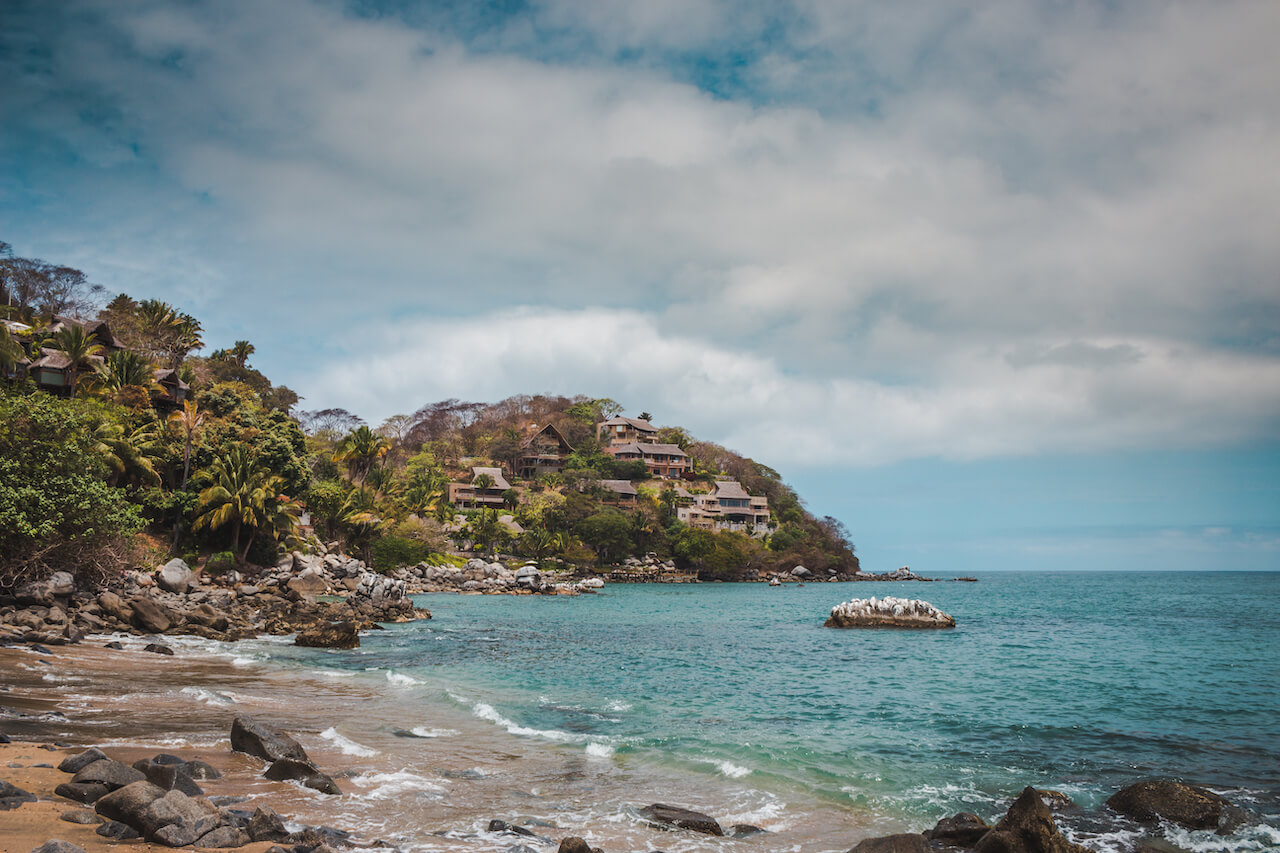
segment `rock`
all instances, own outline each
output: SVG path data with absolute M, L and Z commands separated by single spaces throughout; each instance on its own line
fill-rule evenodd
M 865 839 L 853 847 L 848 853 L 929 853 L 931 848 L 923 834 L 896 834 L 885 836 Z
M 148 781 L 165 790 L 178 790 L 189 796 L 202 796 L 204 792 L 186 771 L 185 764 L 160 763 L 153 759 L 143 759 L 134 763 L 133 767 L 143 773 Z
M 307 647 L 316 647 L 342 649 L 350 649 L 359 647 L 359 637 L 355 624 L 350 621 L 342 621 L 334 623 L 322 621 L 314 624 L 299 632 L 295 640 L 295 645 Z
M 316 596 L 325 594 L 330 589 L 322 577 L 315 575 L 309 576 L 298 576 L 291 578 L 285 586 L 305 598 L 312 599 Z
M 35 848 L 30 853 L 86 853 L 82 848 L 68 842 L 56 839 L 52 839 Z
M 582 837 L 571 836 L 563 838 L 556 853 L 592 853 L 592 849 L 589 845 Z
M 256 842 L 263 841 L 281 841 L 286 839 L 289 834 L 278 814 L 269 808 L 259 807 L 255 811 L 249 821 L 247 830 L 251 840 Z
M 230 737 L 232 749 L 272 761 L 286 758 L 304 762 L 309 760 L 302 746 L 288 734 L 269 724 L 258 721 L 246 716 L 237 716 L 233 721 Z
M 86 766 L 74 775 L 72 779 L 72 783 L 99 783 L 107 786 L 108 790 L 115 790 L 145 779 L 145 774 L 121 762 L 108 759 L 102 759 Z
M 97 603 L 102 611 L 124 623 L 128 623 L 132 620 L 133 614 L 132 608 L 115 593 L 108 591 L 104 591 L 97 596 Z
M 95 804 L 95 812 L 110 820 L 117 821 L 137 828 L 142 826 L 142 815 L 146 808 L 155 800 L 165 795 L 165 791 L 145 780 L 136 782 L 109 793 L 98 799 Z
M 111 791 L 106 785 L 99 783 L 77 783 L 72 782 L 59 784 L 54 790 L 55 795 L 77 802 L 88 805 L 94 803 Z
M 36 796 L 7 782 L 0 780 L 0 811 L 6 811 L 18 808 L 25 803 L 38 801 Z
M 184 561 L 178 558 L 174 558 L 164 565 L 156 574 L 155 578 L 158 585 L 166 591 L 177 594 L 185 594 L 195 581 L 195 575 Z
M 199 780 L 213 780 L 221 778 L 222 774 L 215 768 L 204 761 L 196 760 L 184 762 L 183 769 L 192 779 Z
M 150 803 L 142 813 L 140 826 L 135 826 L 146 836 L 172 847 L 186 846 L 221 825 L 224 821 L 217 807 L 203 799 L 190 797 L 177 790 L 171 790 Z
M 186 613 L 185 618 L 187 622 L 220 631 L 225 631 L 228 625 L 228 620 L 226 616 L 216 610 L 209 603 L 202 603 Z
M 1137 841 L 1134 849 L 1134 853 L 1192 853 L 1192 851 L 1177 845 L 1163 838 L 1151 837 L 1145 837 Z
M 747 824 L 735 824 L 730 827 L 728 835 L 732 838 L 737 839 L 741 839 L 750 837 L 761 834 L 765 834 L 768 831 L 758 826 Z
M 322 773 L 312 764 L 308 761 L 288 758 L 282 758 L 272 763 L 264 774 L 265 778 L 275 781 L 283 781 L 294 780 L 301 781 L 304 786 L 327 794 L 342 794 L 332 778 Z
M 1170 780 L 1154 780 L 1136 783 L 1125 788 L 1113 795 L 1105 804 L 1112 810 L 1143 823 L 1149 823 L 1164 819 L 1189 829 L 1213 829 L 1221 832 L 1230 832 L 1243 822 L 1244 812 L 1219 795 L 1200 787 Z
M 132 613 L 132 622 L 143 630 L 154 633 L 161 633 L 171 627 L 171 621 L 159 605 L 149 598 L 142 596 L 134 596 L 129 603 Z
M 640 815 L 662 827 L 675 827 L 715 836 L 724 836 L 723 830 L 715 819 L 707 815 L 681 807 L 658 803 L 639 809 Z
M 113 641 L 104 644 L 104 648 L 115 650 L 122 650 L 125 648 L 123 644 L 117 641 Z
M 195 842 L 195 846 L 202 848 L 231 848 L 240 847 L 253 841 L 247 832 L 239 827 L 223 826 L 215 829 L 201 837 Z
M 812 572 L 803 566 L 795 566 L 790 572 L 791 576 L 803 578 L 811 576 Z
M 143 647 L 143 651 L 153 653 L 164 655 L 173 656 L 174 652 L 172 648 L 163 644 L 153 643 L 149 643 Z
M 76 755 L 65 758 L 57 767 L 60 772 L 75 774 L 96 761 L 108 759 L 106 755 L 100 750 L 95 747 L 86 750 Z
M 139 832 L 132 827 L 124 823 L 112 820 L 108 820 L 95 830 L 96 834 L 103 837 L 121 841 L 137 839 L 141 837 Z
M 1049 810 L 1035 789 L 1028 786 L 1022 792 L 996 826 L 982 837 L 974 847 L 975 853 L 1089 853 L 1087 849 L 1069 841 L 1060 834 Z
M 95 825 L 103 822 L 102 818 L 90 810 L 86 809 L 72 809 L 62 813 L 59 819 L 70 823 L 85 825 Z
M 1052 811 L 1064 811 L 1078 809 L 1076 803 L 1067 795 L 1059 791 L 1046 789 L 1036 789 L 1037 793 L 1048 808 Z
M 927 602 L 887 596 L 883 598 L 855 599 L 833 607 L 824 627 L 849 628 L 950 628 L 955 626 L 955 619 Z
M 985 820 L 973 813 L 961 812 L 951 817 L 939 820 L 934 828 L 923 833 L 927 839 L 958 847 L 972 847 L 992 828 Z

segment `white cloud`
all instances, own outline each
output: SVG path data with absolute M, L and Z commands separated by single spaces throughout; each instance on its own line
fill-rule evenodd
M 380 353 L 319 364 L 300 388 L 318 406 L 343 403 L 377 418 L 448 397 L 491 400 L 518 393 L 581 393 L 615 397 L 633 412 L 654 411 L 657 423 L 678 424 L 776 465 L 874 465 L 927 456 L 962 459 L 1068 451 L 1104 451 L 1220 444 L 1275 430 L 1280 409 L 1280 364 L 1265 359 L 1204 351 L 1156 340 L 1066 341 L 1031 360 L 999 347 L 954 351 L 934 381 L 923 385 L 896 385 L 849 377 L 822 379 L 787 374 L 766 354 L 729 350 L 701 340 L 663 334 L 652 316 L 637 312 L 596 309 L 569 311 L 524 308 L 467 320 L 400 323 L 370 335 L 385 343 Z M 1124 357 L 1099 359 L 1097 355 L 1120 352 Z

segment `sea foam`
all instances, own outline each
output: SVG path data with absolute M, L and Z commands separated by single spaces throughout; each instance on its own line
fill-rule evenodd
M 344 754 L 362 757 L 370 757 L 380 754 L 378 750 L 360 744 L 342 735 L 335 728 L 331 727 L 321 733 L 320 737 L 332 743 Z

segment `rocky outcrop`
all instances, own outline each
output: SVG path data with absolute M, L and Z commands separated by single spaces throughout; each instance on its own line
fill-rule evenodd
M 905 599 L 888 596 L 884 598 L 854 599 L 833 607 L 824 626 L 839 628 L 879 628 L 883 627 L 920 629 L 939 628 L 950 628 L 955 626 L 954 618 L 925 601 Z
M 308 647 L 344 649 L 352 649 L 359 647 L 359 636 L 355 624 L 350 621 L 342 621 L 333 623 L 322 621 L 315 623 L 299 632 L 295 640 L 295 645 Z
M 984 820 L 974 813 L 962 812 L 951 817 L 939 820 L 933 829 L 926 831 L 923 835 L 927 839 L 951 846 L 962 847 L 973 847 L 992 827 Z
M 975 853 L 1090 853 L 1086 848 L 1068 841 L 1059 831 L 1048 808 L 1034 788 L 1028 786 L 1022 792 L 1002 819 L 974 845 Z
M 929 843 L 924 835 L 907 833 L 865 839 L 853 847 L 848 853 L 931 853 L 936 848 Z
M 318 770 L 309 760 L 298 760 L 290 758 L 282 758 L 273 762 L 264 773 L 264 778 L 275 781 L 285 781 L 294 780 L 299 781 L 306 787 L 326 794 L 341 794 L 340 790 L 332 778 Z
M 195 576 L 185 561 L 176 558 L 171 560 L 156 572 L 155 579 L 160 588 L 171 593 L 185 594 L 195 581 Z
M 678 806 L 656 803 L 638 810 L 640 815 L 658 827 L 683 829 L 714 836 L 724 836 L 723 829 L 715 819 L 707 815 Z
M 391 572 L 392 577 L 405 581 L 410 592 L 453 592 L 477 594 L 521 594 L 574 595 L 604 587 L 603 578 L 588 578 L 580 581 L 560 580 L 554 575 L 543 572 L 533 561 L 511 568 L 501 562 L 472 558 L 461 567 L 423 563 Z
M 1143 823 L 1153 823 L 1162 819 L 1190 829 L 1211 829 L 1223 834 L 1231 832 L 1245 821 L 1247 813 L 1216 793 L 1200 787 L 1170 780 L 1154 780 L 1136 783 L 1121 790 L 1107 800 L 1106 805 L 1114 811 Z
M 309 758 L 301 745 L 288 734 L 272 725 L 242 715 L 234 718 L 230 734 L 231 749 L 274 762 L 286 758 L 309 763 Z

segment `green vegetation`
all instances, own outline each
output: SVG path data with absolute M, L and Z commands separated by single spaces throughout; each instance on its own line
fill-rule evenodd
M 858 561 L 839 521 L 812 517 L 776 471 L 675 426 L 659 427 L 656 439 L 686 452 L 690 467 L 680 481 L 651 478 L 644 461 L 614 459 L 597 440 L 596 425 L 624 411 L 611 398 L 518 395 L 492 404 L 447 399 L 388 419 L 375 429 L 347 410 L 293 411 L 299 397 L 249 365 L 255 346 L 244 339 L 201 359 L 203 329 L 197 319 L 162 301 L 116 296 L 94 311 L 95 290 L 74 270 L 19 258 L 0 242 L 0 298 L 5 316 L 23 323 L 0 331 L 0 587 L 63 568 L 100 575 L 126 565 L 131 537 L 143 530 L 178 554 L 204 554 L 209 570 L 270 564 L 282 547 L 307 547 L 299 522 L 307 512 L 316 536 L 339 543 L 383 572 L 421 561 L 456 562 L 460 549 L 601 568 L 651 554 L 707 579 L 732 580 L 803 564 L 816 573 L 854 571 Z M 735 530 L 696 520 L 687 510 L 722 479 L 734 479 L 749 495 L 767 498 L 769 522 Z M 522 466 L 531 439 L 550 425 L 569 447 L 558 447 L 559 465 Z M 63 380 L 42 390 L 27 375 L 27 366 L 54 353 Z M 621 494 L 606 481 L 630 481 L 637 494 Z M 450 504 L 451 484 L 458 484 L 461 508 Z M 502 478 L 473 471 L 477 468 L 499 469 Z

